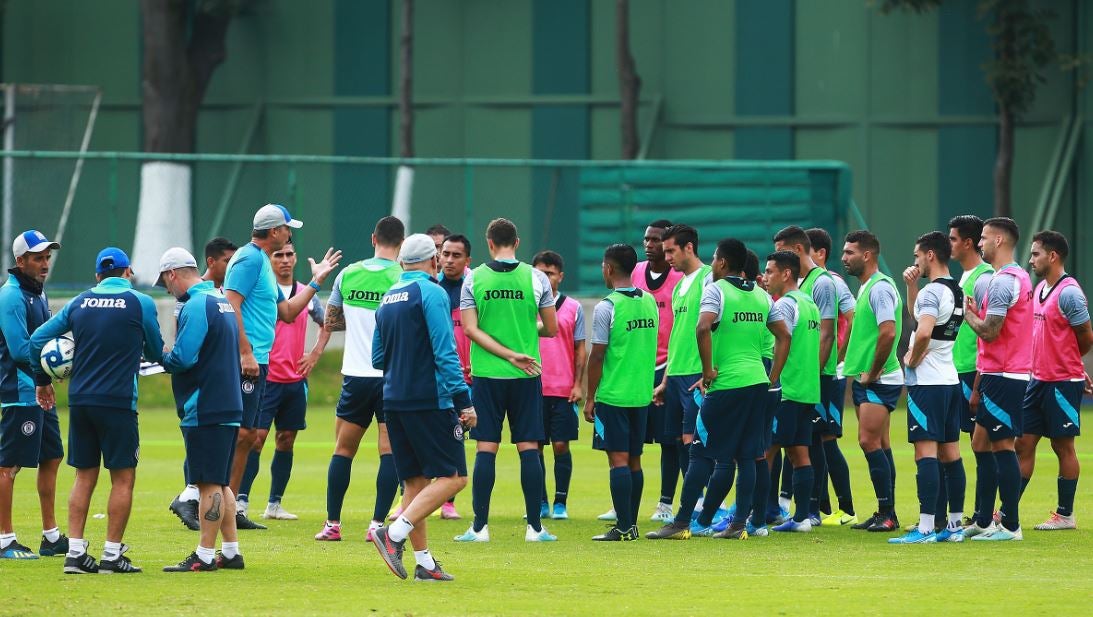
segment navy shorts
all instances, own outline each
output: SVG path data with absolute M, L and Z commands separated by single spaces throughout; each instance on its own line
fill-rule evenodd
M 540 377 L 504 379 L 475 376 L 472 385 L 472 396 L 479 422 L 471 431 L 471 437 L 479 441 L 500 443 L 506 414 L 510 424 L 511 443 L 530 442 L 543 442 L 545 438 L 542 405 L 541 381 Z
M 1084 382 L 1063 381 L 1059 382 L 1043 382 L 1033 379 L 1028 384 L 1023 404 L 1023 429 L 1026 434 L 1037 435 L 1050 438 L 1075 437 L 1080 435 L 1080 407 L 1083 394 Z
M 207 425 L 209 426 L 182 427 L 186 455 L 185 470 L 187 484 L 209 484 L 221 486 L 229 485 L 238 432 L 238 427 L 221 425 Z
M 763 455 L 764 438 L 763 433 L 768 386 L 765 382 L 745 387 L 709 392 L 705 396 L 696 421 L 695 441 L 702 443 L 703 455 L 718 461 L 751 461 Z M 811 414 L 811 406 L 807 408 Z
M 35 468 L 42 462 L 62 458 L 64 454 L 56 410 L 44 411 L 37 405 L 4 407 L 0 416 L 0 467 L 18 467 Z
M 970 402 L 973 391 L 975 377 L 979 374 L 975 371 L 971 371 L 959 374 L 961 393 L 960 431 L 967 433 L 972 433 L 976 422 L 974 414 L 970 406 Z
M 645 441 L 645 429 L 647 424 L 648 406 L 642 407 L 619 407 L 601 403 L 595 403 L 595 430 L 603 450 L 610 452 L 626 452 L 631 456 L 638 456 L 642 454 Z
M 356 424 L 365 429 L 369 427 L 374 417 L 377 422 L 384 423 L 385 419 L 383 409 L 383 389 L 384 381 L 382 377 L 363 377 L 345 376 L 343 380 L 341 394 L 336 409 L 336 416 L 340 419 Z
M 440 410 L 404 411 L 391 412 L 387 419 L 387 428 L 398 477 L 403 480 L 418 477 L 431 479 L 456 475 L 466 478 L 467 472 L 463 431 L 457 412 L 453 409 Z
M 298 431 L 306 429 L 306 415 L 308 395 L 307 379 L 295 382 L 285 383 L 267 381 L 256 428 L 269 431 L 275 421 L 277 431 L 288 430 Z
M 135 468 L 139 458 L 139 434 L 137 413 L 131 409 L 91 406 L 70 406 L 69 423 L 69 441 L 68 465 L 77 469 L 99 468 L 101 462 L 102 466 L 109 470 Z
M 702 394 L 698 388 L 689 390 L 700 378 L 701 374 L 673 376 L 667 377 L 667 386 L 664 395 L 665 404 L 664 409 L 664 424 L 663 439 L 673 441 L 680 439 L 682 435 L 694 435 L 696 431 L 696 421 L 699 407 L 702 402 Z
M 781 402 L 781 396 L 782 392 L 780 388 L 773 390 L 768 390 L 764 412 L 763 437 L 763 449 L 764 453 L 772 447 L 773 443 L 774 419 L 775 419 L 777 410 Z
M 847 381 L 846 378 L 836 378 L 832 376 L 830 381 L 821 392 L 821 396 L 825 398 L 827 409 L 827 428 L 822 432 L 826 435 L 833 435 L 838 438 L 843 437 L 843 416 Z M 823 381 L 821 381 L 822 388 L 824 388 Z
M 902 385 L 892 385 L 873 383 L 866 388 L 855 380 L 851 386 L 854 405 L 859 406 L 864 403 L 868 403 L 882 405 L 891 413 L 896 407 L 903 387 Z
M 992 442 L 1003 439 L 1020 437 L 1023 433 L 1023 405 L 1029 382 L 1024 380 L 1007 378 L 999 375 L 982 375 L 980 381 L 980 403 L 976 419 L 977 423 L 985 428 Z
M 665 420 L 665 406 L 649 403 L 647 415 L 647 422 L 645 430 L 645 443 L 649 444 L 656 443 L 675 443 L 675 438 L 664 440 Z M 662 382 L 665 368 L 661 368 L 656 370 L 653 384 L 654 388 Z
M 909 386 L 907 394 L 907 408 L 908 442 L 931 441 L 942 443 L 950 443 L 959 441 L 962 392 L 959 384 L 951 385 L 925 385 Z
M 574 441 L 578 439 L 579 427 L 578 407 L 576 403 L 570 403 L 567 398 L 563 397 L 544 396 L 542 404 L 545 438 L 542 443 Z
M 817 418 L 814 405 L 787 400 L 782 400 L 777 407 L 772 428 L 772 444 L 780 447 L 811 446 L 814 422 Z
M 833 383 L 835 379 L 833 375 L 820 375 L 819 391 L 820 393 L 820 401 L 814 405 L 814 414 L 815 418 L 812 423 L 813 432 L 819 434 L 826 434 L 830 429 L 829 402 Z
M 255 378 L 241 377 L 241 386 L 243 409 L 241 428 L 256 428 L 265 388 L 267 384 L 268 364 L 259 364 L 259 375 Z

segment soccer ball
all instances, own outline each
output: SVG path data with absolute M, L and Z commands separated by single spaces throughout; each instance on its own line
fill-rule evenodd
M 40 361 L 43 370 L 54 379 L 60 381 L 65 379 L 71 374 L 75 347 L 74 342 L 70 335 L 63 335 L 46 343 L 42 350 Z

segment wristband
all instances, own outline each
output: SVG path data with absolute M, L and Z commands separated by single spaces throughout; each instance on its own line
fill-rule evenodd
M 308 283 L 308 286 L 315 290 L 315 292 L 320 292 L 321 288 L 319 284 L 313 280 Z

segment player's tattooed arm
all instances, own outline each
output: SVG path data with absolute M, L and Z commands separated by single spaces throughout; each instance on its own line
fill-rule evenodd
M 212 522 L 219 521 L 221 516 L 221 493 L 214 493 L 212 496 L 212 504 L 209 509 L 204 513 L 204 519 Z
M 346 331 L 346 324 L 343 306 L 328 305 L 323 328 L 329 332 Z
M 987 314 L 982 316 L 979 309 L 972 298 L 965 297 L 965 321 L 980 338 L 986 342 L 992 342 L 998 338 L 1005 320 L 1005 316 Z

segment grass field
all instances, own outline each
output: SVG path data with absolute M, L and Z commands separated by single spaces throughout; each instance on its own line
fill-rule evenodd
M 294 472 L 283 504 L 301 520 L 269 522 L 270 530 L 240 532 L 247 570 L 165 575 L 159 568 L 182 559 L 196 546 L 197 534 L 186 530 L 166 508 L 181 486 L 182 445 L 163 376 L 142 380 L 141 451 L 133 513 L 125 539 L 133 559 L 146 573 L 130 576 L 64 576 L 61 558 L 0 562 L 0 579 L 7 590 L 0 615 L 195 614 L 318 615 L 343 614 L 408 615 L 605 615 L 818 614 L 981 614 L 1002 609 L 1011 614 L 1084 614 L 1093 598 L 1093 537 L 1086 531 L 1044 533 L 1031 530 L 1055 506 L 1055 464 L 1049 447 L 1042 445 L 1037 473 L 1022 504 L 1024 543 L 888 546 L 883 536 L 837 528 L 737 542 L 709 539 L 601 544 L 588 539 L 604 528 L 594 517 L 610 507 L 605 456 L 590 449 L 587 429 L 574 449 L 575 466 L 568 521 L 546 521 L 559 543 L 525 545 L 517 456 L 511 445 L 501 448 L 489 544 L 458 545 L 450 538 L 466 529 L 471 513 L 469 488 L 456 500 L 464 521 L 430 520 L 431 550 L 458 579 L 452 584 L 419 584 L 395 579 L 363 537 L 374 499 L 375 447 L 371 430 L 357 459 L 343 517 L 343 542 L 322 544 L 311 539 L 325 517 L 326 468 L 332 449 L 333 406 L 338 383 L 335 358 L 327 357 L 313 383 L 310 428 L 297 439 Z M 892 419 L 898 475 L 897 502 L 904 523 L 917 519 L 912 450 L 903 440 L 905 416 L 899 411 Z M 37 549 L 40 525 L 32 471 L 23 471 L 17 480 L 15 524 L 22 542 Z M 851 438 L 842 442 L 851 465 L 857 504 L 862 513 L 871 506 L 871 487 L 861 454 Z M 641 519 L 647 532 L 659 485 L 658 452 L 649 450 Z M 1093 481 L 1082 481 L 1077 500 L 1079 521 L 1093 523 Z M 100 556 L 106 520 L 90 518 L 85 536 L 93 556 Z M 261 511 L 269 487 L 268 451 L 253 492 L 253 510 Z M 58 513 L 65 531 L 65 504 L 74 474 L 65 465 L 59 481 Z M 109 479 L 104 473 L 91 507 L 94 514 L 104 512 Z M 970 452 L 965 452 L 969 478 L 975 479 Z M 468 442 L 468 462 L 473 461 L 473 444 Z M 68 428 L 62 407 L 62 431 Z

